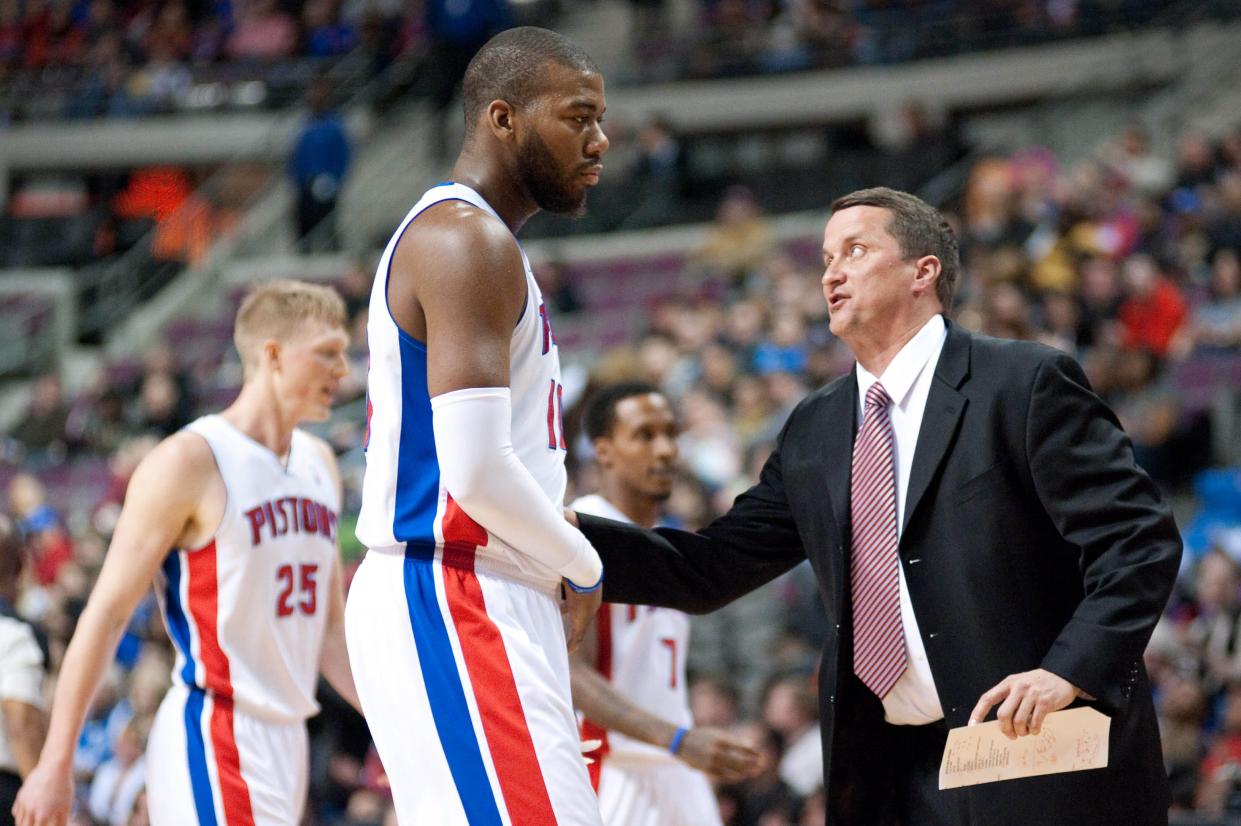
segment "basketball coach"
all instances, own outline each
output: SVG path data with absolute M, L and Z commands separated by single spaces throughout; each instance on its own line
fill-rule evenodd
M 883 188 L 857 191 L 834 202 L 824 236 L 824 286 L 832 332 L 851 347 L 856 369 L 805 399 L 791 414 L 757 484 L 738 498 L 729 512 L 698 533 L 640 529 L 581 514 L 576 520 L 605 560 L 604 600 L 710 612 L 809 558 L 830 622 L 820 672 L 820 705 L 828 820 L 834 826 L 1140 826 L 1167 823 L 1168 791 L 1143 651 L 1173 586 L 1182 547 L 1172 516 L 1149 477 L 1136 466 L 1130 441 L 1073 358 L 1045 346 L 973 335 L 945 319 L 960 267 L 956 239 L 939 212 L 910 194 Z M 938 770 L 948 728 L 995 717 L 1011 738 L 1038 733 L 1047 713 L 1084 703 L 1111 717 L 1108 767 L 939 791 Z

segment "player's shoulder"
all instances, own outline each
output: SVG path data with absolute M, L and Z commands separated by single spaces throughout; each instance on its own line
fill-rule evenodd
M 491 213 L 471 203 L 460 200 L 446 200 L 430 206 L 417 218 L 398 244 L 396 253 L 398 264 L 417 265 L 419 269 L 451 277 L 457 274 L 486 274 L 498 268 L 522 270 L 522 257 L 515 238 L 506 225 Z
M 157 444 L 139 464 L 133 475 L 148 485 L 154 482 L 167 482 L 171 490 L 194 490 L 220 474 L 215 455 L 205 436 L 188 429 L 183 429 L 170 435 Z M 167 490 L 156 486 L 155 490 Z

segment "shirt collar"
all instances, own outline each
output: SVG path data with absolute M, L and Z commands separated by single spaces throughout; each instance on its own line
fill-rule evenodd
M 943 316 L 937 313 L 906 343 L 889 364 L 881 377 L 875 377 L 859 363 L 856 371 L 860 400 L 864 399 L 872 384 L 879 380 L 895 405 L 900 406 L 904 404 L 913 386 L 932 355 L 937 350 L 936 343 L 945 336 L 946 328 Z

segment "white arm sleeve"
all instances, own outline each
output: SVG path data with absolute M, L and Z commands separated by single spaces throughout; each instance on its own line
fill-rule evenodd
M 545 564 L 579 587 L 590 587 L 599 582 L 603 568 L 597 552 L 581 532 L 565 521 L 562 510 L 551 502 L 513 450 L 511 435 L 511 389 L 505 388 L 467 388 L 431 397 L 434 437 L 443 484 L 465 513 L 472 519 L 516 549 Z

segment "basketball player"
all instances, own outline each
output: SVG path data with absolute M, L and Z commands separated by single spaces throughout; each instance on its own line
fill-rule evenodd
M 299 823 L 306 796 L 308 760 L 305 720 L 318 710 L 314 695 L 319 671 L 345 699 L 358 705 L 344 645 L 342 589 L 337 540 L 341 487 L 334 456 L 325 442 L 294 427 L 300 422 L 326 420 L 337 385 L 347 373 L 344 301 L 328 287 L 278 280 L 255 288 L 239 308 L 233 336 L 246 374 L 238 399 L 220 414 L 204 416 L 161 442 L 135 469 L 102 571 L 79 621 L 59 674 L 47 742 L 14 807 L 18 826 L 64 826 L 73 802 L 72 757 L 86 711 L 132 612 L 152 581 L 176 655 L 172 684 L 158 712 L 149 738 L 146 765 L 150 822 L 156 826 L 292 826 Z
M 351 586 L 346 619 L 350 656 L 364 709 L 392 787 L 398 820 L 407 826 L 592 825 L 600 823 L 572 708 L 566 644 L 575 647 L 599 604 L 602 569 L 594 548 L 561 517 L 566 481 L 559 356 L 545 304 L 514 234 L 539 208 L 569 214 L 580 212 L 609 143 L 600 126 L 605 106 L 603 80 L 589 55 L 558 34 L 527 26 L 507 31 L 490 40 L 471 61 L 464 78 L 465 142 L 448 183 L 430 189 L 401 222 L 379 264 L 370 304 L 367 467 L 357 535 L 369 550 Z M 563 590 L 569 630 L 567 642 L 557 595 Z
M 671 609 L 604 603 L 599 609 L 593 634 L 588 634 L 572 660 L 573 701 L 586 717 L 582 736 L 603 741 L 590 768 L 605 826 L 710 826 L 721 823 L 718 806 L 704 770 L 729 783 L 741 780 L 758 770 L 759 753 L 744 741 L 720 729 L 693 726 L 685 677 L 685 657 L 689 639 L 689 616 Z M 666 397 L 652 385 L 632 381 L 603 388 L 589 402 L 584 416 L 586 433 L 594 447 L 600 474 L 600 493 L 578 498 L 570 507 L 574 510 L 654 528 L 672 488 L 677 449 L 677 422 Z

